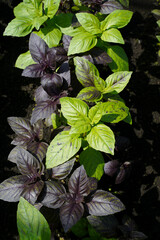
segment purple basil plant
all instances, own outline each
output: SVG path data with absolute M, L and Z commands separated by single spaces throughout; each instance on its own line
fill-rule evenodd
M 10 202 L 19 202 L 20 197 L 24 197 L 27 201 L 34 205 L 36 203 L 39 196 L 43 189 L 51 183 L 56 192 L 58 188 L 64 187 L 58 182 L 52 178 L 60 180 L 66 177 L 71 171 L 74 164 L 75 160 L 74 158 L 63 164 L 57 167 L 55 167 L 49 170 L 45 170 L 43 162 L 35 156 L 34 156 L 23 148 L 19 146 L 16 150 L 17 152 L 14 162 L 15 162 L 20 173 L 20 175 L 14 176 L 7 179 L 0 184 L 0 199 Z M 48 177 L 50 179 L 48 182 Z
M 43 197 L 40 202 L 45 206 L 52 208 L 60 208 L 60 217 L 65 233 L 84 215 L 85 209 L 90 215 L 99 216 L 104 216 L 116 213 L 125 209 L 123 203 L 116 197 L 110 193 L 102 190 L 97 190 L 97 182 L 95 178 L 91 178 L 87 177 L 86 171 L 82 165 L 75 170 L 71 176 L 68 183 L 68 193 L 63 185 L 58 185 L 57 189 L 52 182 L 48 182 L 45 186 L 45 190 L 43 192 Z
M 50 117 L 51 114 L 56 111 L 57 107 L 60 98 L 67 95 L 67 91 L 70 84 L 70 71 L 68 59 L 66 50 L 61 47 L 55 47 L 49 48 L 45 41 L 35 34 L 31 33 L 29 41 L 29 48 L 32 58 L 35 62 L 35 64 L 30 65 L 25 68 L 22 73 L 22 76 L 34 78 L 41 78 L 41 86 L 36 90 L 35 97 L 36 104 L 32 114 L 31 121 L 32 125 L 40 119 L 44 119 Z

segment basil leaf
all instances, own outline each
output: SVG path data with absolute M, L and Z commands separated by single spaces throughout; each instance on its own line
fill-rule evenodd
M 121 72 L 117 72 L 112 74 L 108 77 L 107 76 L 106 83 L 106 87 L 103 92 L 103 93 L 107 93 L 116 94 L 120 92 L 125 88 L 129 81 L 131 77 L 132 72 L 124 71 L 119 71 Z
M 73 37 L 70 43 L 69 49 L 68 51 L 68 55 L 77 54 L 75 53 L 80 53 L 88 51 L 94 47 L 97 43 L 97 39 L 96 36 L 95 36 L 90 33 L 86 32 L 87 33 L 81 33 Z
M 97 90 L 102 91 L 105 89 L 105 81 L 100 77 L 94 76 L 94 86 L 95 86 Z
M 103 117 L 102 115 L 101 121 L 104 122 L 117 123 L 121 121 L 127 117 L 129 113 L 129 110 L 124 103 L 119 101 L 113 101 L 115 100 L 107 102 L 107 104 L 104 104 L 103 113 Z
M 46 167 L 48 168 L 52 168 L 57 166 L 65 162 L 75 155 L 79 150 L 81 146 L 81 138 L 79 138 L 79 134 L 73 135 L 70 134 L 69 131 L 62 131 L 64 132 L 60 132 L 51 142 L 47 150 L 46 159 Z
M 114 153 L 115 139 L 114 134 L 110 128 L 103 124 L 98 124 L 92 128 L 90 132 L 87 136 L 87 138 L 86 138 L 90 146 L 95 149 L 104 152 L 109 153 L 113 155 Z
M 114 11 L 107 16 L 101 23 L 101 29 L 104 30 L 112 28 L 122 28 L 127 25 L 130 21 L 133 14 L 133 12 L 126 10 L 116 10 Z
M 45 0 L 44 3 L 44 9 L 46 14 L 49 18 L 53 18 L 53 17 L 56 13 L 58 10 L 60 4 L 60 0 Z
M 101 102 L 91 108 L 89 111 L 89 117 L 91 120 L 91 124 L 97 124 L 99 122 L 106 110 L 106 108 L 108 104 L 108 102 L 104 103 Z
M 89 177 L 93 177 L 97 179 L 98 180 L 100 180 L 104 172 L 104 163 L 103 154 L 102 156 L 101 152 L 97 151 L 96 150 L 92 148 L 89 148 L 85 150 L 80 154 L 79 160 L 81 165 L 83 165 Z
M 71 127 L 70 134 L 78 134 L 85 133 L 91 130 L 91 126 L 90 123 L 86 123 L 86 125 L 84 122 L 83 126 L 81 122 L 80 122 L 75 125 Z
M 30 55 L 30 51 L 27 51 L 27 52 L 20 54 L 16 61 L 15 66 L 16 67 L 21 69 L 25 69 L 26 67 L 35 63 L 33 59 L 32 58 L 31 53 Z
M 122 71 L 128 71 L 129 69 L 128 57 L 127 56 L 125 52 L 121 47 L 117 45 L 112 45 L 114 46 L 109 45 L 106 49 L 107 54 L 112 58 L 112 62 L 108 64 L 110 68 L 113 72 Z
M 77 98 L 81 98 L 79 99 L 84 100 L 88 102 L 92 102 L 99 101 L 101 100 L 103 96 L 100 91 L 99 91 L 94 87 L 87 87 L 83 89 L 82 89 L 77 96 Z
M 49 48 L 56 47 L 59 43 L 61 39 L 62 35 L 61 31 L 56 27 L 51 27 L 53 28 L 47 27 L 45 27 L 39 30 L 41 31 L 38 32 L 33 32 L 36 34 L 44 40 L 47 44 Z
M 102 30 L 100 28 L 100 23 L 97 17 L 92 14 L 88 13 L 77 13 L 76 16 L 79 22 L 86 31 L 92 34 L 98 34 L 102 32 Z
M 124 44 L 124 40 L 119 30 L 113 28 L 108 30 L 107 30 L 104 32 L 103 33 L 101 37 L 101 38 L 103 41 L 117 43 Z
M 64 116 L 67 120 L 68 124 L 72 126 L 73 125 L 77 124 L 77 121 L 81 122 L 81 124 L 90 123 L 90 121 L 88 117 L 87 117 L 89 109 L 87 104 L 81 100 L 79 99 L 68 97 L 64 97 L 60 99 L 61 106 L 61 110 Z
M 22 37 L 27 35 L 32 31 L 34 27 L 32 23 L 32 19 L 20 19 L 14 18 L 7 26 L 3 34 L 5 36 L 13 36 Z
M 23 198 L 21 197 L 18 205 L 17 216 L 17 222 L 18 230 L 20 237 L 20 239 L 28 240 L 31 239 L 43 239 L 50 240 L 51 238 L 51 232 L 48 224 L 46 220 L 42 214 L 40 213 L 38 209 L 37 209 L 28 202 Z
M 95 77 L 99 77 L 99 72 L 95 65 L 91 63 L 91 62 L 86 59 L 82 57 L 75 57 L 74 60 L 74 64 L 76 67 L 75 71 L 77 78 L 81 84 L 85 87 L 90 87 L 95 85 L 94 83 L 94 79 Z

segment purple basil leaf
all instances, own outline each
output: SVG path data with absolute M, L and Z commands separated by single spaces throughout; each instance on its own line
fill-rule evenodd
M 75 158 L 72 159 L 56 167 L 52 168 L 52 178 L 61 180 L 62 179 L 66 178 L 70 173 L 73 167 L 75 160 Z
M 11 143 L 11 144 L 16 145 L 17 145 L 21 146 L 26 147 L 31 140 L 32 142 L 33 137 L 30 137 L 30 138 L 23 135 L 18 135 L 20 136 L 15 137 Z
M 60 93 L 60 90 L 63 83 L 63 78 L 62 78 L 56 73 L 52 73 L 54 74 L 45 74 L 41 79 L 41 83 L 43 88 L 47 93 L 48 95 L 53 96 L 54 96 Z
M 14 147 L 11 151 L 8 156 L 8 159 L 10 162 L 17 163 L 17 157 L 19 150 L 19 148 L 22 148 L 19 146 L 15 146 L 17 147 Z
M 45 70 L 43 66 L 39 64 L 33 64 L 28 66 L 23 70 L 22 75 L 23 76 L 33 78 L 38 78 L 43 76 L 44 72 L 44 70 Z
M 67 83 L 66 89 L 68 89 L 69 84 L 70 86 L 71 81 L 71 77 L 69 65 L 68 61 L 64 61 L 66 62 L 63 62 L 58 70 L 58 72 L 56 73 L 58 73 L 60 77 L 65 79 Z M 64 85 L 63 88 L 64 90 Z
M 22 194 L 24 190 L 25 183 L 27 182 L 28 178 L 29 177 L 25 176 L 20 175 L 18 176 L 11 177 L 7 179 L 0 184 L 0 199 L 6 201 L 11 202 L 15 202 L 19 201 L 19 199 Z
M 56 68 L 56 48 L 54 47 L 50 48 L 49 47 L 45 58 L 45 62 L 42 64 L 47 67 L 48 67 L 48 69 L 52 70 L 53 72 Z M 47 70 L 47 68 L 45 69 Z
M 101 5 L 100 13 L 101 12 L 103 14 L 109 14 L 115 10 L 122 9 L 123 9 L 122 5 L 116 1 L 114 0 L 110 0 L 106 2 Z
M 34 141 L 27 145 L 27 150 L 33 154 L 34 155 L 36 155 L 40 162 L 42 162 L 46 155 L 47 150 L 48 146 L 48 144 L 44 142 L 38 142 Z
M 52 113 L 54 113 L 56 109 L 57 101 L 55 101 L 51 99 L 46 101 L 40 102 L 38 102 L 34 109 L 32 113 L 31 120 L 31 124 L 33 124 L 39 120 L 40 119 L 44 119 L 50 117 Z
M 29 120 L 24 118 L 18 117 L 8 117 L 7 119 L 10 126 L 14 132 L 18 135 L 24 135 L 24 136 L 29 138 L 32 137 L 32 133 L 33 133 L 32 127 Z
M 34 204 L 37 200 L 37 199 L 43 188 L 44 184 L 45 183 L 41 180 L 33 181 L 34 180 L 32 176 L 28 176 L 30 177 L 27 183 L 25 183 L 23 191 L 21 195 L 23 197 L 29 202 L 32 204 Z
M 62 39 L 63 45 L 64 48 L 67 53 L 70 43 L 70 42 L 72 38 L 72 37 L 64 34 Z
M 112 214 L 116 213 L 125 209 L 125 208 L 122 202 L 116 197 L 110 193 L 102 190 L 97 190 L 92 196 L 92 200 L 86 204 L 88 208 L 89 213 L 92 215 L 99 216 L 103 216 Z
M 43 194 L 40 199 L 40 202 L 45 206 L 51 208 L 56 208 L 54 209 L 61 207 L 65 200 L 65 197 L 66 191 L 63 185 L 58 182 L 54 181 L 46 181 L 45 184 L 43 192 Z
M 84 207 L 83 207 L 82 203 L 77 204 L 73 201 L 69 202 L 67 202 L 63 205 L 61 206 L 60 211 L 60 216 L 61 222 L 65 232 L 67 232 L 71 227 L 77 223 L 83 215 L 84 211 Z
M 25 175 L 29 175 L 30 174 L 35 175 L 36 178 L 38 174 L 37 174 L 38 172 L 41 168 L 41 166 L 39 162 L 34 156 L 24 149 L 23 148 L 19 148 L 17 155 L 17 166 L 21 174 Z
M 105 175 L 106 174 L 109 176 L 113 177 L 118 170 L 120 165 L 118 161 L 116 160 L 111 160 L 113 161 L 107 161 L 109 162 L 105 163 L 104 168 Z
M 56 51 L 55 59 L 57 63 L 61 64 L 62 63 L 68 59 L 67 53 L 64 48 L 60 47 L 55 47 Z
M 93 177 L 89 177 L 88 179 L 89 183 L 88 186 L 89 184 L 89 190 L 90 188 L 89 193 L 96 190 L 98 185 L 98 180 L 97 179 Z
M 46 54 L 48 50 L 48 47 L 44 40 L 43 40 L 37 35 L 33 33 L 30 35 L 29 44 L 29 49 L 32 57 L 35 62 L 40 63 L 45 60 Z
M 111 57 L 104 51 L 103 50 L 98 48 L 93 48 L 95 49 L 91 50 L 91 52 L 94 62 L 94 64 L 101 64 L 105 66 L 109 63 L 113 62 L 112 61 Z
M 94 216 L 91 215 L 87 216 L 87 219 L 91 225 L 95 228 L 96 231 L 102 234 L 106 234 L 104 235 L 108 238 L 114 237 L 116 232 L 117 232 L 118 222 L 115 216 L 113 215 L 103 216 L 99 217 L 101 216 Z
M 44 126 L 42 120 L 40 120 L 33 125 L 33 129 L 35 133 L 37 141 L 38 140 L 42 140 L 43 138 L 43 128 Z
M 130 142 L 129 138 L 122 136 L 117 136 L 116 139 L 115 146 L 116 150 L 121 151 L 123 151 L 129 147 L 131 143 Z
M 44 87 L 40 86 L 36 89 L 35 94 L 35 99 L 36 103 L 37 103 L 45 101 L 50 100 L 50 97 L 47 93 L 43 88 Z
M 83 165 L 79 167 L 73 172 L 73 173 L 70 178 L 68 184 L 69 191 L 71 194 L 87 196 L 89 194 L 90 190 L 89 185 L 89 181 L 85 170 L 83 166 Z

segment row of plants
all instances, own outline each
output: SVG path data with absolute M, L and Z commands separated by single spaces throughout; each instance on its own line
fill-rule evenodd
M 15 146 L 8 156 L 8 160 L 16 164 L 19 174 L 3 181 L 0 185 L 0 199 L 10 202 L 19 202 L 17 212 L 17 223 L 20 239 L 51 239 L 51 234 L 56 235 L 56 230 L 51 229 L 60 221 L 65 232 L 71 231 L 80 239 L 117 239 L 119 235 L 126 239 L 144 239 L 147 237 L 142 233 L 137 231 L 131 219 L 124 214 L 121 225 L 114 214 L 125 210 L 125 206 L 115 192 L 99 189 L 99 182 L 105 174 L 114 178 L 116 184 L 120 184 L 129 173 L 131 164 L 127 162 L 122 163 L 111 157 L 117 151 L 123 151 L 129 141 L 124 137 L 120 137 L 115 125 L 122 121 L 132 125 L 130 112 L 124 101 L 119 94 L 127 85 L 133 72 L 129 71 L 128 58 L 124 50 L 119 44 L 124 44 L 125 42 L 119 29 L 123 28 L 130 22 L 133 13 L 126 9 L 129 5 L 129 1 L 125 0 L 92 1 L 24 0 L 14 8 L 15 18 L 9 23 L 4 32 L 4 36 L 24 37 L 29 34 L 29 50 L 18 57 L 14 67 L 22 69 L 22 76 L 32 78 L 40 78 L 40 83 L 34 94 L 35 105 L 30 119 L 19 117 L 8 117 L 8 123 L 16 135 L 11 143 Z M 54 221 L 48 223 L 42 214 L 48 208 L 51 215 L 59 214 Z M 57 228 L 61 229 L 59 224 Z

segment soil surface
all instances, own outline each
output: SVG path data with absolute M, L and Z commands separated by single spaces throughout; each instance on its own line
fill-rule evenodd
M 158 32 L 158 28 L 156 23 L 156 19 L 151 12 L 154 6 L 150 4 L 145 5 L 145 3 L 140 5 L 134 5 L 132 0 L 130 9 L 134 11 L 133 20 L 121 31 L 126 43 L 124 48 L 129 58 L 130 64 L 130 69 L 133 73 L 131 81 L 121 95 L 125 100 L 127 105 L 130 109 L 133 121 L 131 126 L 125 123 L 119 124 L 117 128 L 120 129 L 120 134 L 130 139 L 131 145 L 129 149 L 123 153 L 124 161 L 132 162 L 133 166 L 130 178 L 125 181 L 120 185 L 117 186 L 117 190 L 121 190 L 124 194 L 121 197 L 126 207 L 128 215 L 134 219 L 140 231 L 147 235 L 149 240 L 160 240 L 160 60 L 158 56 L 158 49 L 159 51 L 158 41 L 155 36 Z M 1 158 L 0 165 L 0 183 L 14 174 L 14 164 L 10 163 L 7 159 L 9 153 L 13 147 L 10 143 L 11 139 L 10 137 L 13 133 L 7 122 L 7 117 L 13 116 L 22 117 L 29 116 L 33 105 L 33 90 L 39 81 L 21 77 L 21 70 L 13 67 L 18 55 L 28 50 L 28 37 L 23 38 L 3 37 L 2 35 L 7 23 L 13 19 L 13 7 L 17 5 L 20 1 L 13 1 L 9 0 L 0 2 L 0 77 L 1 81 L 0 90 L 0 106 L 1 110 L 0 125 L 1 132 L 0 137 Z M 3 240 L 10 240 L 17 239 L 16 215 L 17 203 L 11 203 L 0 201 L 0 238 Z

